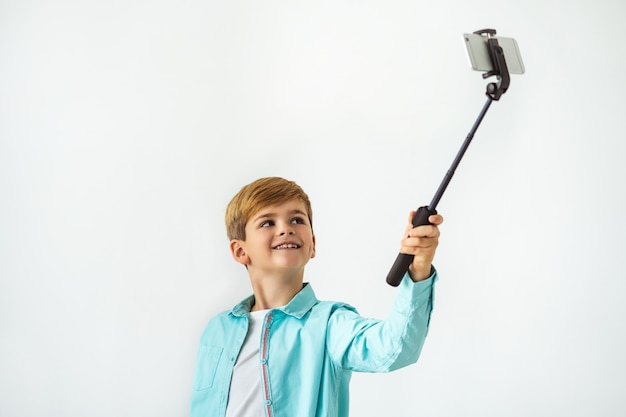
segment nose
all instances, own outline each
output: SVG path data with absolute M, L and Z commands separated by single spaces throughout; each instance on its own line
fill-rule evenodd
M 280 234 L 281 236 L 288 235 L 294 235 L 294 231 L 292 227 L 291 223 L 284 223 L 282 228 L 280 230 Z

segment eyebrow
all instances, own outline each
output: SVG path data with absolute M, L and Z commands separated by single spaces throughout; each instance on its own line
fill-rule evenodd
M 262 214 L 253 220 L 253 222 L 257 223 L 256 222 L 263 219 L 272 218 L 277 216 L 277 214 L 273 212 L 269 212 L 271 213 L 266 213 Z M 304 216 L 308 218 L 308 217 L 307 213 L 301 210 L 297 209 L 293 210 L 288 213 L 290 215 L 299 214 Z

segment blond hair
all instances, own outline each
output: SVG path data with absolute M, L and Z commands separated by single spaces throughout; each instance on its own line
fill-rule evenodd
M 228 240 L 238 239 L 245 240 L 246 236 L 245 231 L 245 227 L 247 223 L 253 215 L 262 209 L 269 206 L 281 204 L 293 200 L 300 200 L 305 204 L 305 208 L 308 215 L 309 221 L 312 227 L 312 210 L 310 201 L 308 196 L 300 186 L 294 182 L 280 177 L 268 177 L 258 179 L 245 186 L 235 195 L 227 206 L 225 218 Z

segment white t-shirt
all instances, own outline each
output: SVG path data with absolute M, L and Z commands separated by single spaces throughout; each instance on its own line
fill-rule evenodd
M 226 412 L 226 417 L 264 417 L 264 412 L 261 385 L 259 350 L 264 317 L 269 310 L 251 311 L 248 332 L 234 367 L 233 373 L 230 386 L 229 397 Z

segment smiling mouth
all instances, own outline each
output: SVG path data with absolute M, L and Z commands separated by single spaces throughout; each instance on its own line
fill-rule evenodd
M 274 247 L 273 249 L 296 249 L 300 248 L 300 245 L 289 243 L 285 244 L 282 244 Z

